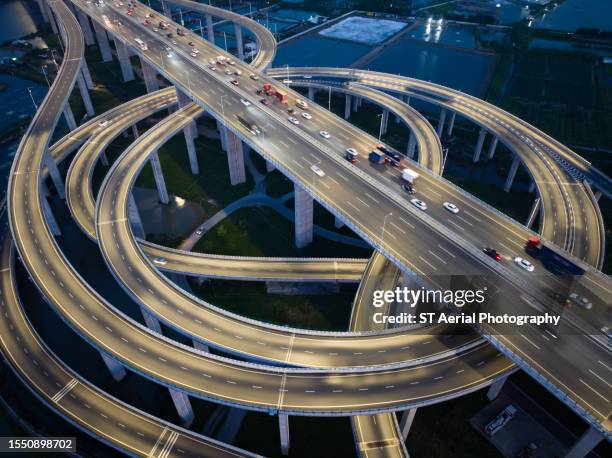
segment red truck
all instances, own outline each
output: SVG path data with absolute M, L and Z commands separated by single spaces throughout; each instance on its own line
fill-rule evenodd
M 274 89 L 273 89 L 269 83 L 265 83 L 263 87 L 263 90 L 266 95 L 276 97 L 280 103 L 285 104 L 289 103 L 288 102 L 288 96 L 285 92 Z

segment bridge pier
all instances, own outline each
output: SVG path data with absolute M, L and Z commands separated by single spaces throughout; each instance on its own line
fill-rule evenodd
M 447 135 L 452 135 L 453 130 L 456 117 L 456 113 L 457 112 L 453 111 L 450 118 L 447 128 L 447 132 L 446 130 Z
M 414 158 L 416 146 L 416 139 L 415 135 L 411 130 L 408 144 L 407 149 L 407 154 L 409 158 Z
M 87 46 L 95 45 L 95 40 L 94 35 L 89 18 L 85 13 L 78 9 L 77 10 L 77 18 L 83 33 L 84 41 Z
M 279 413 L 278 418 L 279 416 L 279 426 L 281 446 L 281 451 L 282 455 L 288 455 L 290 446 L 290 437 L 288 416 L 289 415 L 285 414 Z
M 77 83 L 83 102 L 85 109 L 87 114 L 90 118 L 95 116 L 95 114 L 93 106 L 84 77 L 83 77 L 82 73 L 78 73 L 77 78 Z
M 244 162 L 244 154 L 242 140 L 232 132 L 226 128 L 227 154 L 230 178 L 230 184 L 235 185 L 246 182 L 246 174 Z
M 529 193 L 533 193 L 534 192 L 536 188 L 536 184 L 535 181 L 532 180 L 529 185 L 528 190 Z
M 387 109 L 383 109 L 382 113 L 381 124 L 381 135 L 386 135 L 388 128 L 388 124 L 389 112 Z
M 159 83 L 157 79 L 157 74 L 156 70 L 152 67 L 145 61 L 141 57 L 141 66 L 146 89 L 148 93 L 153 92 L 159 90 Z
M 139 133 L 138 129 L 137 124 L 133 124 L 131 127 L 133 138 L 136 139 L 139 137 Z M 127 132 L 126 130 L 125 132 Z
M 313 239 L 313 198 L 299 185 L 295 182 L 294 187 L 294 197 L 295 203 L 294 207 L 295 217 L 295 241 L 296 247 L 301 248 L 309 244 Z
M 108 38 L 107 34 L 104 28 L 94 20 L 92 22 L 102 59 L 103 62 L 107 62 L 112 61 L 112 55 Z
M 103 166 L 108 167 L 109 163 L 108 159 L 105 152 L 105 148 L 104 150 L 102 150 L 99 156 L 99 158 Z
M 520 163 L 518 158 L 514 157 L 504 186 L 504 190 L 505 192 L 509 192 L 511 188 L 517 172 L 519 164 Z
M 343 227 L 344 226 L 344 222 L 337 217 L 335 217 L 334 222 L 334 227 L 337 229 L 339 229 Z
M 509 376 L 505 376 L 496 380 L 493 384 L 491 384 L 487 392 L 487 398 L 490 402 L 497 398 L 506 381 L 508 377 Z
M 170 388 L 168 388 L 170 394 L 174 405 L 177 410 L 180 419 L 183 426 L 187 428 L 190 426 L 193 421 L 195 416 L 188 396 L 184 392 L 180 391 Z
M 399 424 L 399 428 L 404 441 L 407 439 L 412 424 L 418 408 L 413 408 L 403 411 Z
M 60 227 L 56 220 L 51 207 L 47 199 L 44 195 L 41 195 L 41 200 L 43 209 L 44 219 L 48 226 L 50 231 L 53 236 L 60 236 L 62 235 Z
M 477 142 L 475 148 L 473 156 L 473 163 L 477 163 L 479 160 L 482 150 L 485 138 L 486 138 L 487 131 L 483 128 L 481 128 Z
M 238 23 L 234 23 L 234 27 L 236 42 L 237 47 L 238 57 L 240 60 L 244 60 L 244 49 L 242 33 L 241 25 Z
M 210 352 L 208 345 L 194 339 L 193 341 L 192 339 L 193 346 L 194 348 L 203 352 L 208 353 Z
M 349 119 L 351 112 L 351 107 L 352 99 L 350 94 L 345 94 L 345 101 L 344 120 Z
M 359 97 L 357 96 L 352 96 L 352 111 L 356 113 L 358 109 L 359 103 Z
M 266 162 L 266 170 L 267 172 L 271 172 L 275 170 L 275 167 L 271 162 L 267 161 Z
M 192 99 L 186 94 L 177 87 L 175 87 L 177 98 L 177 103 L 179 108 L 182 108 L 193 102 Z M 198 137 L 198 133 L 195 119 L 193 120 L 186 129 L 189 129 L 192 138 L 194 139 Z
M 541 204 L 541 198 L 537 197 L 535 200 L 533 205 L 528 216 L 526 223 L 526 227 L 531 228 L 540 210 Z
M 152 167 L 155 181 L 159 196 L 159 202 L 163 204 L 169 204 L 169 198 L 165 182 L 161 165 L 157 151 L 154 151 L 150 156 L 149 161 Z
M 171 8 L 167 1 L 162 1 L 162 5 L 163 15 L 169 18 L 170 19 L 172 19 L 172 15 Z
M 587 456 L 592 449 L 604 438 L 601 433 L 590 426 L 588 430 L 583 434 L 567 453 L 564 458 L 581 458 Z
M 494 157 L 499 138 L 496 136 L 492 139 L 490 146 L 489 147 L 487 158 L 489 159 L 491 159 Z
M 214 44 L 215 40 L 214 39 L 214 28 L 212 15 L 208 14 L 206 14 L 206 22 L 207 36 L 209 41 Z
M 134 234 L 137 238 L 145 239 L 146 234 L 140 216 L 138 208 L 132 193 L 130 195 L 128 205 L 128 217 L 132 230 Z
M 128 50 L 127 45 L 119 40 L 115 39 L 114 41 L 121 70 L 124 83 L 125 82 L 134 80 L 134 74 Z
M 91 77 L 85 57 L 82 58 L 81 71 L 83 76 L 87 87 L 90 91 L 94 88 L 94 84 Z
M 63 114 L 66 122 L 70 131 L 75 130 L 77 126 L 77 124 L 72 110 L 68 101 L 67 100 L 63 109 Z
M 442 108 L 441 110 L 436 132 L 439 138 L 441 138 L 446 118 L 447 112 L 446 108 Z
M 127 375 L 126 371 L 124 367 L 121 363 L 107 355 L 101 351 L 99 353 L 111 375 L 116 382 L 120 382 Z
M 221 122 L 217 121 L 217 128 L 219 131 L 221 146 L 222 149 L 225 153 L 227 150 L 227 130 L 226 128 Z
M 65 199 L 65 187 L 64 182 L 60 173 L 57 165 L 55 161 L 47 149 L 44 154 L 43 162 L 47 169 L 58 195 L 61 199 Z
M 314 101 L 315 93 L 315 88 L 311 87 L 308 87 L 308 99 L 311 99 L 309 100 Z
M 595 199 L 598 203 L 602 195 L 603 194 L 601 190 L 596 190 L 594 193 L 594 194 Z

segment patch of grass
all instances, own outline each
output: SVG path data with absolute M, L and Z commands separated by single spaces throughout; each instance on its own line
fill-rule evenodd
M 347 330 L 351 309 L 356 287 L 352 285 L 344 285 L 339 292 L 316 295 L 276 295 L 267 293 L 265 282 L 208 281 L 199 285 L 192 280 L 192 288 L 199 297 L 224 309 L 243 316 L 275 324 L 304 328 L 322 330 Z
M 371 250 L 358 248 L 331 241 L 315 236 L 312 243 L 301 249 L 296 248 L 294 242 L 294 224 L 271 209 L 266 207 L 250 207 L 238 210 L 217 225 L 202 237 L 194 247 L 194 251 L 219 254 L 250 256 L 275 256 L 338 257 L 368 257 Z

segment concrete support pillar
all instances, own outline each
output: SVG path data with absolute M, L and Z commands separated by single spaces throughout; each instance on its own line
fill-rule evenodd
M 482 149 L 487 132 L 485 129 L 481 129 L 479 135 L 475 148 L 473 156 L 473 163 L 477 163 L 479 160 L 482 150 Z
M 114 380 L 117 382 L 121 381 L 126 375 L 126 371 L 123 365 L 114 359 L 102 352 L 99 352 L 106 366 Z
M 529 193 L 533 193 L 534 192 L 536 188 L 536 184 L 535 181 L 532 180 L 529 185 L 528 190 Z
M 162 6 L 163 14 L 170 19 L 172 19 L 171 7 L 169 3 L 166 1 L 162 1 Z
M 84 77 L 80 72 L 77 77 L 77 83 L 84 105 L 87 114 L 90 118 L 95 116 L 95 114 L 93 106 Z
M 46 197 L 41 196 L 41 200 L 43 209 L 44 219 L 48 226 L 50 231 L 53 236 L 62 236 L 61 230 L 53 213 L 50 205 Z
M 410 105 L 411 96 L 409 95 L 404 95 L 404 102 L 408 105 Z
M 565 458 L 580 458 L 584 457 L 589 454 L 590 451 L 603 439 L 603 435 L 592 427 L 589 428 L 572 447 L 565 456 Z
M 123 80 L 125 82 L 134 80 L 134 73 L 128 50 L 127 45 L 119 40 L 114 40 L 116 50 L 122 74 Z
M 498 137 L 494 137 L 491 142 L 490 146 L 489 147 L 487 158 L 490 159 L 491 159 L 494 157 L 496 149 L 498 142 Z
M 266 161 L 266 170 L 267 172 L 271 172 L 275 170 L 275 166 L 270 162 Z
M 215 40 L 214 39 L 214 33 L 213 20 L 212 15 L 208 14 L 206 16 L 206 22 L 207 36 L 209 41 L 214 44 Z
M 179 108 L 182 108 L 191 103 L 192 103 L 192 99 L 186 94 L 177 87 L 175 89 L 177 96 L 177 103 Z M 190 132 L 190 134 L 194 139 L 198 137 L 198 134 L 196 122 L 195 120 L 191 122 L 187 128 Z
M 227 151 L 227 130 L 226 128 L 221 122 L 217 121 L 217 127 L 219 131 L 220 139 L 221 143 L 221 147 L 223 151 Z
M 353 112 L 357 112 L 357 111 L 359 104 L 359 97 L 357 96 L 352 96 L 352 104 L 353 104 L 352 108 Z
M 537 197 L 535 200 L 533 205 L 528 216 L 526 223 L 526 227 L 531 228 L 535 219 L 538 214 L 540 210 L 541 204 L 541 198 Z
M 281 451 L 282 455 L 288 455 L 289 451 L 290 443 L 290 437 L 289 428 L 288 415 L 286 414 L 279 413 L 279 426 L 281 446 Z
M 309 100 L 314 101 L 315 93 L 315 88 L 311 87 L 308 87 L 308 99 L 311 99 Z
M 596 201 L 598 202 L 603 194 L 601 190 L 598 190 L 594 192 L 594 196 Z
M 151 164 L 153 171 L 155 181 L 159 196 L 160 203 L 165 204 L 169 204 L 169 198 L 162 170 L 161 165 L 157 151 L 154 151 L 150 156 L 149 160 Z
M 361 107 L 363 102 L 363 98 L 362 97 L 358 97 L 358 107 Z
M 88 89 L 91 90 L 94 88 L 94 84 L 91 77 L 85 57 L 83 57 L 81 63 L 81 71 Z
M 157 79 L 157 73 L 153 67 L 152 67 L 146 62 L 141 58 L 141 66 L 144 80 L 147 91 L 149 93 L 159 90 L 159 83 Z
M 381 134 L 384 135 L 387 133 L 388 125 L 389 112 L 387 109 L 383 109 L 382 113 L 381 122 Z
M 194 175 L 199 174 L 199 166 L 195 146 L 194 139 L 190 131 L 189 127 L 183 128 L 186 143 L 188 156 L 191 170 Z
M 452 135 L 453 130 L 456 117 L 456 112 L 453 111 L 447 127 L 447 135 Z
M 70 106 L 69 101 L 66 101 L 63 111 L 63 114 L 68 127 L 70 131 L 72 131 L 76 129 L 77 125 L 74 115 Z
M 413 132 L 411 130 L 407 149 L 407 154 L 409 158 L 414 158 L 415 151 L 416 147 L 416 138 Z
M 339 229 L 343 227 L 344 226 L 344 222 L 337 217 L 335 217 L 334 222 L 334 227 L 337 229 Z
M 144 239 L 145 237 L 145 233 L 144 229 L 137 205 L 133 196 L 131 193 L 128 204 L 128 216 L 132 230 L 135 236 L 139 238 Z
M 54 34 L 58 34 L 59 30 L 58 29 L 57 23 L 52 11 L 47 1 L 43 1 L 45 12 L 46 10 L 46 15 L 51 26 L 52 30 Z
M 181 420 L 182 425 L 187 428 L 190 426 L 194 419 L 194 413 L 188 396 L 184 392 L 180 391 L 170 388 L 168 388 L 170 394 L 175 407 Z
M 108 159 L 106 155 L 105 150 L 103 150 L 100 155 L 99 157 L 101 162 L 103 166 L 108 167 L 109 163 Z
M 227 154 L 230 178 L 230 183 L 233 185 L 240 184 L 246 182 L 246 172 L 244 162 L 244 154 L 242 140 L 232 132 L 226 129 L 227 143 Z
M 147 328 L 161 335 L 162 335 L 161 325 L 158 319 L 149 312 L 148 310 L 141 306 L 140 310 Z
M 404 441 L 406 440 L 408 435 L 415 416 L 417 409 L 413 408 L 411 409 L 405 410 L 402 414 L 399 425 L 400 430 Z
M 517 172 L 519 164 L 519 159 L 516 157 L 514 157 L 513 161 L 511 166 L 504 186 L 504 190 L 505 192 L 509 192 L 511 188 Z
M 193 340 L 193 347 L 196 349 L 206 353 L 209 353 L 209 347 L 205 344 L 199 341 L 195 340 Z
M 302 188 L 298 184 L 294 184 L 294 192 L 295 206 L 294 210 L 295 214 L 295 241 L 296 247 L 301 248 L 309 244 L 313 239 L 313 198 Z
M 345 105 L 344 118 L 345 120 L 349 118 L 350 117 L 351 109 L 351 105 L 352 99 L 350 94 L 345 94 Z
M 110 46 L 107 34 L 104 28 L 99 24 L 95 21 L 93 21 L 93 26 L 98 44 L 101 54 L 103 62 L 107 62 L 112 61 L 112 55 Z
M 47 149 L 44 155 L 43 162 L 46 167 L 58 194 L 61 199 L 65 199 L 65 189 L 64 182 L 60 173 L 57 165 L 55 161 Z
M 447 112 L 446 108 L 442 108 L 441 110 L 439 119 L 436 132 L 439 138 L 441 138 L 447 113 Z
M 39 7 L 43 21 L 46 23 L 50 22 L 49 21 L 45 7 L 45 0 L 37 0 L 37 3 Z
M 77 18 L 83 33 L 84 41 L 87 46 L 95 45 L 95 40 L 94 35 L 89 18 L 86 14 L 81 11 L 82 10 L 77 9 Z
M 243 60 L 244 58 L 244 48 L 242 34 L 241 25 L 238 23 L 234 23 L 234 28 L 237 48 L 238 56 L 239 59 Z
M 134 138 L 135 139 L 139 138 L 139 133 L 138 129 L 137 124 L 134 124 L 131 126 L 132 134 Z
M 506 376 L 496 380 L 493 384 L 491 384 L 487 392 L 487 399 L 490 401 L 494 401 L 492 400 L 496 399 L 504 385 L 508 377 Z

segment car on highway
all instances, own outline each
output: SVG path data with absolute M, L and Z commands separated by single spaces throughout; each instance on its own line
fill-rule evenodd
M 487 247 L 483 249 L 483 252 L 494 260 L 499 261 L 502 259 L 500 254 L 495 249 L 488 247 Z
M 225 74 L 229 76 L 232 75 L 232 71 L 228 69 L 227 68 L 224 72 Z
M 171 52 L 170 51 L 166 51 L 165 55 L 167 56 L 165 57 L 171 58 L 173 56 Z
M 251 73 L 249 76 L 249 78 L 255 81 L 259 80 L 259 77 L 255 74 Z
M 345 159 L 352 163 L 356 163 L 358 159 L 358 152 L 353 148 L 347 148 L 345 151 Z
M 144 16 L 148 19 L 149 19 L 153 17 L 154 16 L 153 13 L 148 13 Z
M 191 57 L 197 57 L 197 54 L 192 52 L 190 54 Z
M 514 257 L 514 262 L 520 267 L 525 270 L 529 272 L 533 272 L 535 268 L 533 264 L 527 260 L 521 257 Z
M 330 134 L 326 131 L 320 131 L 320 136 L 326 139 L 329 139 L 330 138 Z
M 171 42 L 173 45 L 177 45 L 177 44 L 176 40 L 172 39 L 174 40 L 171 40 Z
M 196 44 L 192 41 L 189 41 L 188 44 L 189 46 L 194 47 L 195 45 Z
M 240 98 L 240 102 L 245 106 L 251 106 L 251 102 L 243 98 Z
M 300 123 L 298 119 L 294 117 L 290 117 L 288 118 L 289 122 L 290 122 L 295 125 L 299 125 Z
M 100 127 L 104 127 L 108 125 L 109 123 L 109 121 L 107 120 L 103 120 L 98 123 L 99 128 Z
M 306 112 L 302 112 L 301 116 L 306 119 L 308 120 L 312 119 L 312 115 L 310 113 Z
M 295 114 L 296 110 L 293 108 L 289 108 L 287 111 L 288 113 L 292 115 Z
M 573 292 L 569 294 L 568 299 L 568 304 L 574 304 L 586 310 L 590 310 L 592 307 L 592 302 L 590 301 L 585 297 L 578 294 L 574 292 Z
M 310 79 L 313 77 L 310 75 L 304 75 L 303 78 L 306 79 Z
M 198 228 L 195 233 L 197 237 L 198 236 L 201 236 L 203 234 L 203 230 L 202 228 Z
M 233 60 L 230 59 L 226 62 L 230 65 L 234 65 L 237 63 Z
M 320 177 L 324 177 L 325 176 L 325 172 L 320 168 L 316 165 L 312 165 L 311 168 L 311 169 L 314 173 Z
M 450 212 L 454 214 L 455 214 L 459 213 L 459 209 L 455 204 L 448 202 L 444 202 L 443 205 L 444 208 Z
M 600 330 L 608 339 L 612 340 L 612 329 L 608 326 L 602 326 L 600 329 Z
M 266 99 L 262 98 L 261 100 L 260 98 L 260 103 L 261 103 L 266 106 L 270 105 L 269 104 L 269 101 Z
M 177 35 L 181 36 L 185 36 L 185 32 L 182 30 L 178 28 L 176 29 Z
M 200 53 L 199 52 L 199 51 L 198 49 L 194 47 L 191 51 L 196 54 Z
M 156 33 L 160 32 L 159 31 L 159 29 L 157 28 L 153 28 L 152 31 Z
M 153 260 L 154 263 L 162 266 L 167 264 L 167 260 L 165 258 L 161 257 L 155 257 Z
M 211 71 L 215 71 L 217 70 L 215 66 L 211 65 L 208 66 L 208 67 Z
M 243 75 L 242 74 L 241 70 L 237 69 L 234 72 L 235 75 L 239 76 Z
M 230 83 L 231 84 L 235 86 L 238 86 L 239 84 L 239 82 L 238 81 L 234 79 L 235 80 L 231 80 Z
M 150 23 L 150 22 L 148 19 L 144 21 L 143 24 L 144 25 L 149 25 Z
M 427 209 L 427 204 L 421 200 L 416 198 L 414 198 L 410 200 L 411 204 L 417 208 L 418 208 L 423 211 L 426 211 Z
M 216 63 L 217 62 L 213 59 L 209 59 L 208 61 L 209 65 L 215 65 Z
M 412 195 L 416 193 L 415 187 L 410 184 L 403 184 L 402 187 L 408 194 Z

